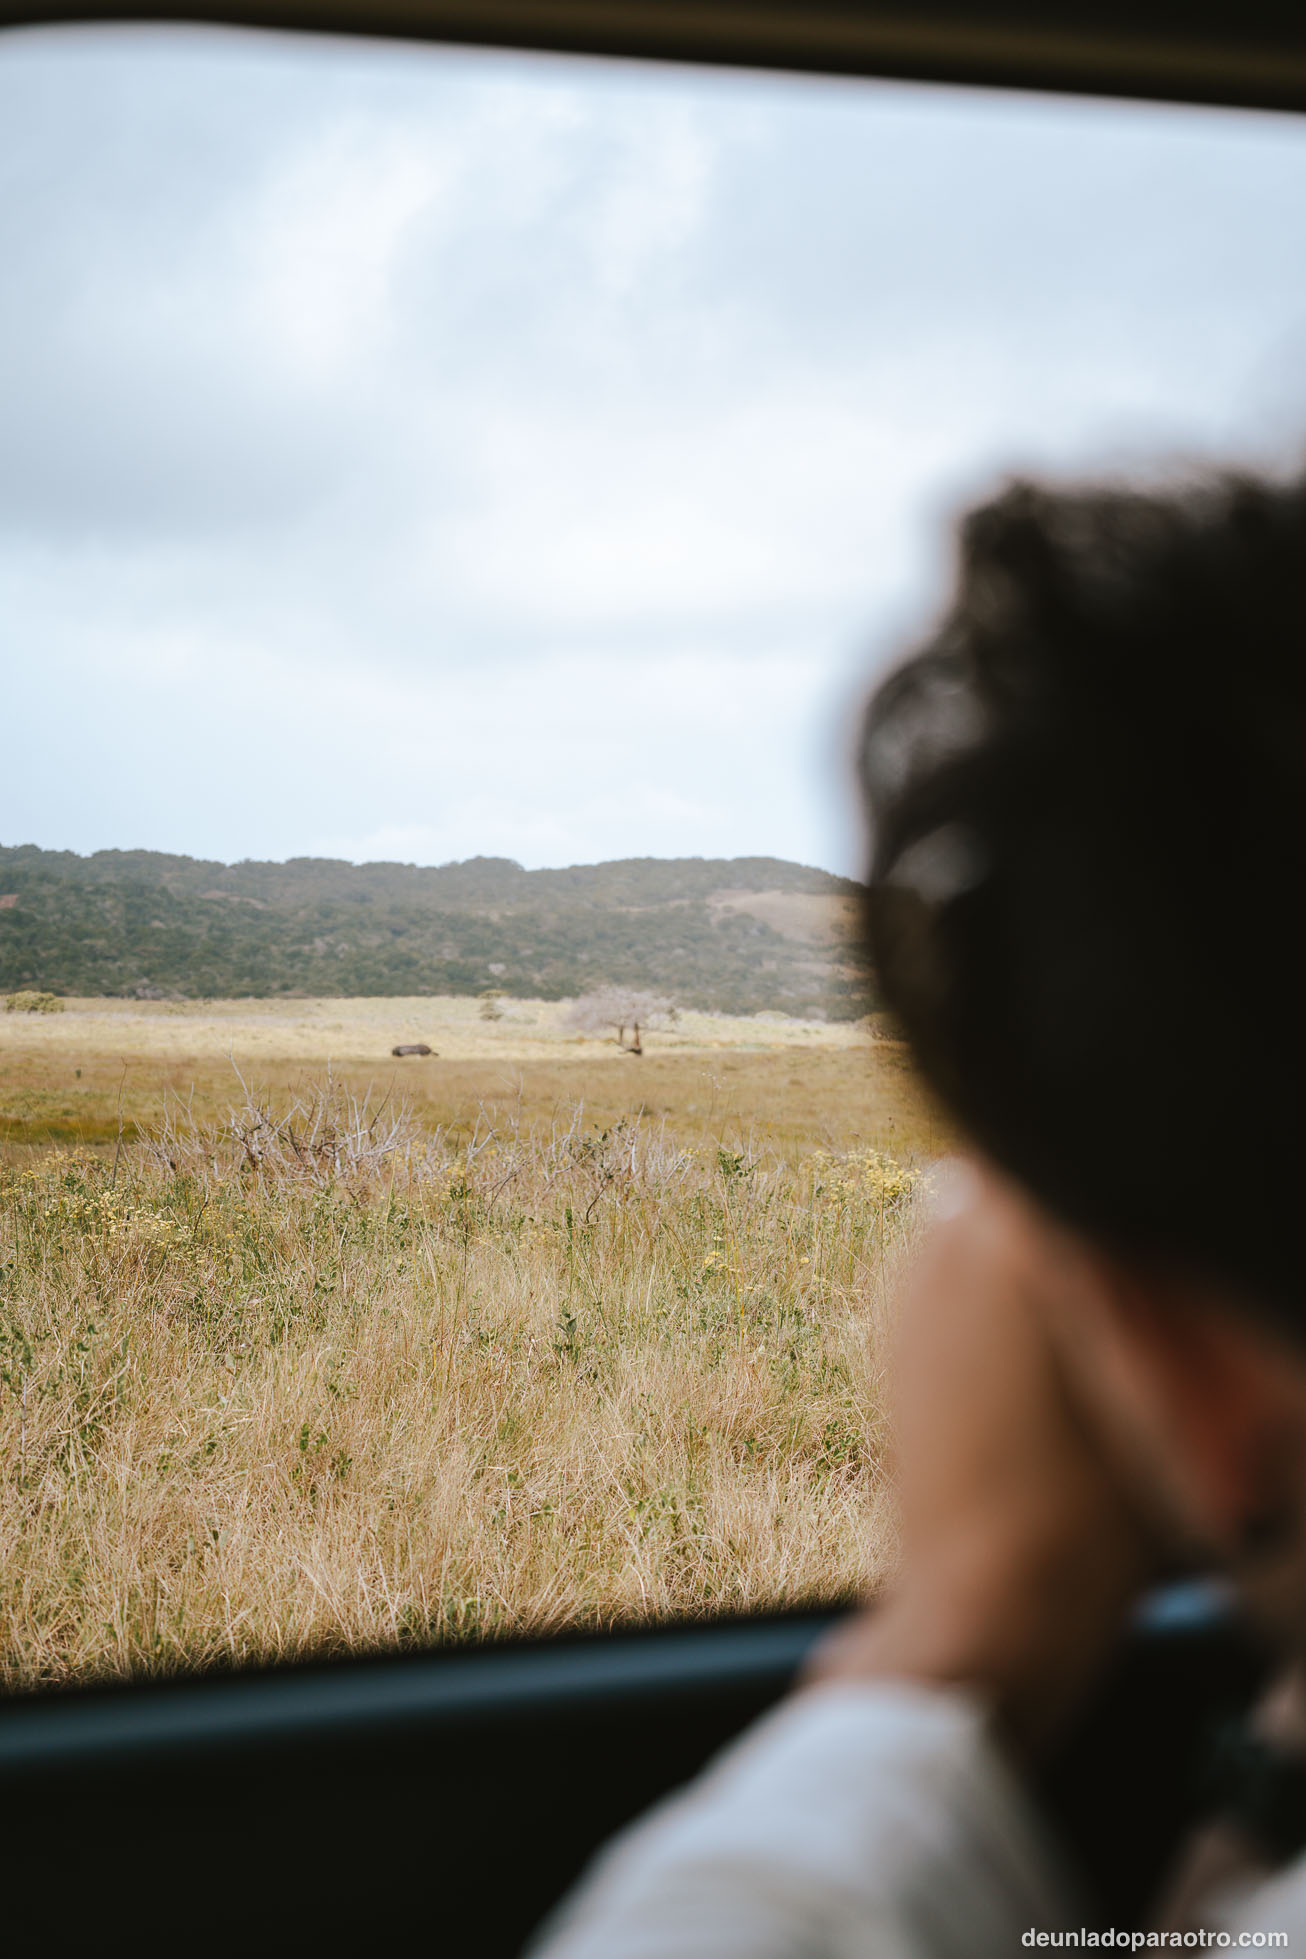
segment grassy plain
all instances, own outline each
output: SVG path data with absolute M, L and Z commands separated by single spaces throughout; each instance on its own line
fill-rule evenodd
M 0 1015 L 0 1680 L 8 1686 L 821 1599 L 844 1593 L 892 1556 L 880 1385 L 893 1268 L 913 1229 L 914 1175 L 947 1141 L 894 1045 L 847 1026 L 689 1015 L 635 1059 L 568 1033 L 555 1006 L 514 1002 L 503 1021 L 483 1023 L 472 1000 L 70 1004 L 62 1015 Z M 395 1064 L 390 1046 L 423 1038 L 438 1055 Z

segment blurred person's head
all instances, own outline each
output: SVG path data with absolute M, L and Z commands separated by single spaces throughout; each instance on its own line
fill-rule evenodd
M 1171 494 L 1015 485 L 964 521 L 955 594 L 934 636 L 879 689 L 868 712 L 861 762 L 873 833 L 868 905 L 871 948 L 883 995 L 903 1020 L 923 1075 L 978 1149 L 1099 1254 L 1110 1281 L 1075 1329 L 1086 1386 L 1178 1525 L 1275 1599 L 1271 1610 L 1306 1625 L 1306 1242 L 1299 1129 L 1306 1112 L 1306 988 L 1299 914 L 1306 899 L 1306 489 L 1230 477 Z

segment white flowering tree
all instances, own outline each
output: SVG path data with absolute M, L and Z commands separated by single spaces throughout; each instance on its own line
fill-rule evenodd
M 677 1011 L 670 999 L 647 991 L 606 985 L 576 1000 L 564 1016 L 566 1024 L 580 1031 L 596 1034 L 615 1033 L 618 1044 L 626 1053 L 642 1054 L 641 1031 L 663 1026 L 674 1020 Z M 628 1032 L 633 1036 L 628 1044 L 626 1037 Z

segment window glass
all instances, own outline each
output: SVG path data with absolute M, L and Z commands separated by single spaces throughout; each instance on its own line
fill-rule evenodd
M 950 514 L 1007 470 L 1165 471 L 1208 459 L 1294 463 L 1306 414 L 1306 132 L 1284 117 L 189 31 L 11 33 L 0 45 L 0 601 L 7 742 L 0 822 L 0 1677 L 9 1685 L 834 1597 L 890 1555 L 878 1383 L 893 1284 L 947 1128 L 917 1090 L 856 940 L 860 843 L 846 765 L 859 692 L 941 597 Z

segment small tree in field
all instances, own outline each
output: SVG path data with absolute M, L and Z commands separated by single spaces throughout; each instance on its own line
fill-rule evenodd
M 658 1027 L 675 1018 L 676 1009 L 668 998 L 641 990 L 608 986 L 581 997 L 572 1004 L 565 1016 L 565 1023 L 579 1031 L 600 1034 L 615 1031 L 618 1045 L 626 1052 L 637 1055 L 642 1054 L 641 1030 Z M 633 1037 L 628 1045 L 626 1040 L 628 1029 Z

